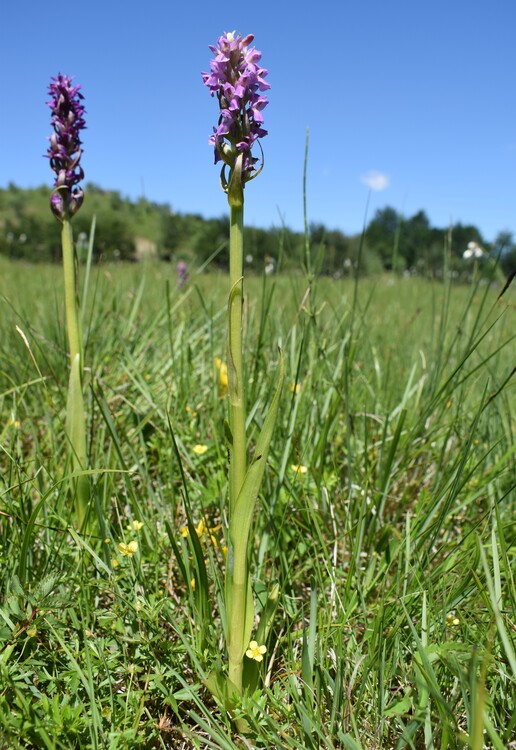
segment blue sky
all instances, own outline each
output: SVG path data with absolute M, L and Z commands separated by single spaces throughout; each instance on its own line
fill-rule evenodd
M 489 242 L 501 230 L 516 231 L 516 116 L 514 38 L 516 7 L 514 0 L 361 0 L 319 1 L 315 3 L 287 0 L 235 3 L 110 0 L 59 4 L 28 0 L 3 4 L 0 37 L 0 76 L 2 111 L 0 118 L 0 187 L 11 181 L 23 187 L 52 183 L 48 161 L 42 158 L 50 130 L 46 91 L 50 77 L 60 72 L 75 76 L 85 95 L 88 129 L 84 134 L 85 179 L 129 197 L 169 203 L 174 210 L 218 217 L 228 209 L 207 140 L 217 119 L 217 103 L 202 84 L 200 72 L 209 68 L 209 47 L 224 30 L 253 33 L 271 82 L 270 103 L 264 113 L 269 136 L 263 140 L 265 170 L 246 190 L 246 221 L 264 228 L 284 222 L 293 229 L 303 228 L 302 176 L 306 128 L 310 134 L 307 199 L 309 220 L 350 233 L 361 231 L 370 187 L 384 189 L 370 191 L 369 218 L 377 208 L 390 205 L 408 216 L 423 208 L 434 226 L 446 227 L 452 222 L 475 223 Z

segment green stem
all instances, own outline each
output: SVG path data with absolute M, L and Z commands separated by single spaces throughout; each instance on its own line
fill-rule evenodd
M 228 372 L 228 379 L 230 406 L 230 425 L 232 436 L 232 445 L 230 468 L 230 519 L 237 498 L 245 478 L 247 467 L 247 452 L 245 420 L 245 398 L 242 345 L 243 281 L 243 205 L 230 206 L 230 284 L 229 317 Z
M 243 635 L 245 623 L 245 610 L 241 610 L 245 605 L 247 598 L 247 578 L 244 583 L 239 583 L 233 582 L 233 588 L 232 605 L 229 614 L 228 633 L 229 678 L 241 696 L 243 688 L 243 659 L 246 646 L 243 642 Z
M 246 626 L 246 609 L 249 600 L 247 560 L 247 539 L 243 540 L 240 534 L 232 534 L 232 523 L 235 505 L 246 475 L 247 467 L 247 454 L 244 375 L 243 370 L 243 212 L 243 195 L 230 191 L 229 199 L 230 207 L 230 287 L 229 310 L 228 365 L 228 378 L 230 409 L 230 426 L 232 437 L 232 447 L 230 453 L 229 482 L 229 507 L 230 539 L 230 558 L 228 562 L 226 593 L 226 600 L 228 624 L 228 634 L 229 678 L 241 694 L 242 688 L 243 657 L 246 645 L 244 641 Z
M 311 253 L 308 222 L 307 203 L 307 168 L 308 160 L 309 138 L 309 130 L 308 127 L 306 131 L 305 144 L 303 179 L 303 204 L 304 226 L 305 254 L 306 270 L 310 284 L 312 280 L 312 272 Z
M 62 244 L 65 302 L 66 320 L 70 359 L 70 372 L 67 404 L 66 427 L 72 453 L 72 471 L 77 472 L 87 469 L 86 432 L 86 427 L 82 386 L 83 359 L 81 334 L 78 315 L 78 306 L 72 230 L 69 218 L 65 217 L 62 223 Z M 83 527 L 87 514 L 89 502 L 89 482 L 87 476 L 78 477 L 75 486 L 75 500 L 77 521 L 79 529 Z
M 73 244 L 73 239 L 71 223 L 69 219 L 65 218 L 62 223 L 62 246 L 65 298 L 66 319 L 70 358 L 73 361 L 78 353 L 80 359 L 81 371 L 82 369 L 82 354 L 81 337 L 77 312 L 77 293 Z

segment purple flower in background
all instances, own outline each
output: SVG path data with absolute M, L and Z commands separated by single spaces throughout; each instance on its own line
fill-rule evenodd
M 268 134 L 263 127 L 264 118 L 262 112 L 268 103 L 268 98 L 258 92 L 268 90 L 271 86 L 264 80 L 268 71 L 260 67 L 261 52 L 250 46 L 254 38 L 251 34 L 244 37 L 227 32 L 217 40 L 217 46 L 209 46 L 215 56 L 210 63 L 211 73 L 202 73 L 204 83 L 219 100 L 220 114 L 218 124 L 209 140 L 215 151 L 215 163 L 221 160 L 233 170 L 238 156 L 242 153 L 242 184 L 252 178 L 258 159 L 252 157 L 251 150 L 256 140 Z
M 181 289 L 188 281 L 189 277 L 188 268 L 186 262 L 181 260 L 176 264 L 177 280 L 178 285 Z
M 54 130 L 49 139 L 50 145 L 47 154 L 52 169 L 56 175 L 54 182 L 54 192 L 51 198 L 51 208 L 55 216 L 61 221 L 66 217 L 71 217 L 77 212 L 82 204 L 84 196 L 83 190 L 75 186 L 85 177 L 80 162 L 82 151 L 82 144 L 79 132 L 86 127 L 83 116 L 86 109 L 82 103 L 84 97 L 80 92 L 81 86 L 72 86 L 72 79 L 67 76 L 59 74 L 51 80 L 48 92 L 51 98 L 47 103 L 52 112 L 51 124 Z

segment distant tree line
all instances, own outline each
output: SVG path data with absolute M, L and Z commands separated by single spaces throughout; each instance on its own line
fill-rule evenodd
M 391 206 L 377 210 L 361 235 L 347 235 L 318 223 L 310 224 L 308 238 L 313 265 L 319 273 L 338 277 L 357 273 L 368 275 L 388 271 L 440 277 L 445 261 L 455 276 L 467 278 L 475 262 L 482 264 L 500 256 L 501 267 L 507 274 L 516 268 L 516 244 L 511 233 L 501 231 L 490 246 L 475 226 L 458 224 L 444 229 L 432 227 L 425 211 L 419 211 L 411 217 L 404 217 Z M 95 261 L 137 260 L 145 256 L 175 262 L 182 260 L 197 267 L 204 264 L 226 269 L 228 262 L 228 217 L 204 218 L 200 215 L 175 213 L 168 204 L 160 204 L 141 198 L 135 202 L 125 199 L 116 191 L 108 191 L 90 183 L 86 188 L 86 197 L 83 207 L 74 219 L 74 236 L 79 252 L 86 253 L 93 217 L 97 217 L 93 251 Z M 22 189 L 12 184 L 0 190 L 0 255 L 35 262 L 60 260 L 61 242 L 57 224 L 48 207 L 49 188 Z M 247 227 L 245 239 L 246 266 L 260 272 L 266 267 L 288 270 L 303 267 L 306 257 L 306 239 L 304 234 L 282 227 L 267 229 Z

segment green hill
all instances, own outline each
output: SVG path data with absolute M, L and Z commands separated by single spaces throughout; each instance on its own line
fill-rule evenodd
M 455 225 L 452 230 L 432 227 L 424 211 L 418 211 L 413 217 L 404 217 L 390 206 L 377 211 L 367 226 L 363 236 L 347 236 L 340 231 L 329 229 L 321 224 L 311 224 L 309 231 L 311 251 L 317 272 L 341 277 L 352 273 L 371 274 L 389 270 L 427 276 L 441 276 L 445 252 L 451 268 L 457 278 L 468 277 L 473 266 L 467 250 L 471 243 L 484 250 L 480 263 L 500 254 L 504 271 L 511 272 L 516 264 L 516 246 L 510 233 L 501 232 L 491 247 L 474 225 Z M 147 257 L 176 262 L 181 259 L 198 266 L 214 256 L 213 264 L 223 269 L 227 266 L 228 217 L 205 218 L 200 215 L 175 213 L 168 204 L 160 204 L 141 198 L 135 202 L 125 198 L 116 190 L 105 190 L 93 184 L 86 184 L 84 205 L 73 221 L 74 236 L 79 253 L 87 247 L 93 217 L 96 217 L 94 260 L 138 260 Z M 7 188 L 0 189 L 0 254 L 13 259 L 34 261 L 59 261 L 61 252 L 59 227 L 49 209 L 50 190 L 48 186 L 24 190 L 10 183 Z M 267 266 L 286 270 L 302 268 L 305 259 L 306 245 L 304 236 L 285 227 L 267 229 L 247 227 L 245 231 L 245 252 L 249 269 L 261 272 Z

